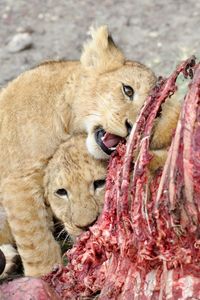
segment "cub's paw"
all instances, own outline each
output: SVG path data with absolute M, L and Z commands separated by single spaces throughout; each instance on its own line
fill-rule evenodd
M 4 279 L 13 274 L 19 269 L 20 261 L 20 257 L 16 249 L 10 244 L 4 244 L 0 246 L 0 279 Z
M 158 150 L 150 151 L 150 152 L 153 156 L 153 157 L 149 164 L 149 169 L 151 173 L 155 172 L 158 168 L 163 167 L 166 161 L 167 157 L 167 155 L 168 151 L 165 149 L 162 149 Z

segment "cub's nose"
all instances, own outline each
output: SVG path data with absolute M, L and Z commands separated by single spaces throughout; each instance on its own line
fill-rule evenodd
M 127 131 L 127 136 L 129 136 L 133 126 L 127 119 L 125 123 L 125 124 Z

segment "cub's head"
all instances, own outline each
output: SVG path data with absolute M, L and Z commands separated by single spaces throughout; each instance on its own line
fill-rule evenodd
M 101 159 L 108 157 L 122 138 L 126 138 L 129 133 L 138 113 L 155 81 L 155 76 L 151 70 L 142 64 L 134 61 L 127 61 L 123 54 L 115 44 L 109 34 L 106 26 L 91 31 L 92 39 L 85 46 L 81 58 L 81 67 L 80 84 L 76 86 L 74 107 L 74 112 L 78 112 L 75 118 L 75 128 L 80 131 L 84 130 L 88 133 L 87 140 L 87 147 L 90 153 L 96 158 Z
M 91 224 L 95 222 L 102 209 L 105 190 L 105 183 L 107 164 L 105 161 L 97 160 L 90 156 L 85 145 L 86 136 L 80 135 L 76 135 L 71 137 L 63 144 L 59 148 L 47 166 L 46 173 L 44 179 L 45 197 L 47 202 L 50 205 L 54 215 L 61 221 L 70 235 L 75 236 L 88 228 Z

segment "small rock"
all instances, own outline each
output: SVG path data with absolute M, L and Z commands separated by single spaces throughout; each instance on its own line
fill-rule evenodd
M 9 42 L 7 47 L 9 52 L 13 53 L 22 51 L 23 50 L 31 48 L 33 44 L 31 35 L 28 33 L 19 33 L 15 35 L 10 42 Z
M 32 34 L 35 30 L 30 26 L 28 25 L 24 27 L 17 27 L 16 32 L 19 33 L 27 33 Z
M 51 16 L 51 20 L 52 22 L 56 22 L 58 20 L 58 16 L 54 15 L 55 16 Z
M 6 13 L 5 12 L 2 16 L 2 19 L 6 20 L 8 18 L 8 14 Z
M 18 27 L 16 30 L 17 33 L 26 33 L 31 34 L 35 31 L 34 30 L 31 26 L 28 25 L 24 27 Z
M 155 31 L 151 31 L 153 32 L 149 32 L 149 36 L 153 38 L 154 38 L 158 37 L 159 33 Z
M 11 8 L 11 6 L 6 6 L 5 9 L 6 12 L 10 12 Z
M 157 47 L 160 48 L 162 47 L 162 43 L 161 42 L 157 42 Z
M 195 17 L 199 15 L 199 11 L 195 11 L 192 13 L 192 17 L 193 16 Z
M 38 16 L 38 19 L 42 20 L 43 18 L 44 20 L 44 14 L 40 13 Z
M 153 60 L 154 65 L 155 64 L 159 64 L 161 62 L 160 58 L 156 58 L 154 59 Z

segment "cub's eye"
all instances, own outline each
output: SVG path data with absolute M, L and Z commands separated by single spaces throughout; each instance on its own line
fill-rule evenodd
M 68 196 L 68 194 L 67 190 L 66 190 L 63 188 L 59 189 L 55 192 L 56 195 L 61 197 Z
M 134 91 L 132 87 L 127 85 L 124 85 L 123 83 L 123 90 L 125 95 L 129 97 L 130 100 L 133 100 L 134 95 Z
M 106 181 L 107 180 L 103 179 L 101 180 L 97 180 L 93 182 L 94 190 L 99 189 L 97 188 L 101 188 L 105 185 Z

